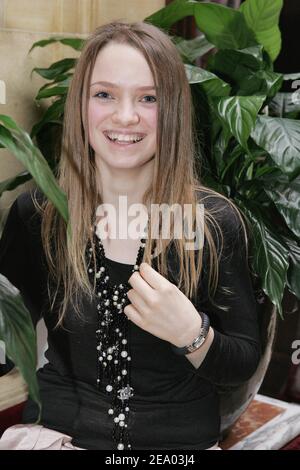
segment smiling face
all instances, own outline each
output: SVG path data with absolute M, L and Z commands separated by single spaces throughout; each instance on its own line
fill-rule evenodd
M 96 162 L 98 158 L 111 168 L 134 168 L 145 164 L 154 157 L 156 146 L 157 109 L 156 96 L 153 77 L 148 64 L 142 53 L 127 44 L 112 42 L 99 51 L 91 77 L 88 109 L 89 133 L 89 142 L 95 152 Z

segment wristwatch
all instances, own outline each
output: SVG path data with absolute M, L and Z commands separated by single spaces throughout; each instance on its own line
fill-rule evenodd
M 173 345 L 172 346 L 173 351 L 178 355 L 185 355 L 193 352 L 196 350 L 201 346 L 202 346 L 205 341 L 209 331 L 210 323 L 209 317 L 203 312 L 199 312 L 200 315 L 202 319 L 202 323 L 201 328 L 199 334 L 193 341 L 191 344 L 181 347 L 177 347 Z

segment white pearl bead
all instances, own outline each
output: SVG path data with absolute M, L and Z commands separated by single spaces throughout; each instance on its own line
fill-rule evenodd
M 114 411 L 113 409 L 109 409 L 108 412 L 109 415 L 113 415 Z
M 127 370 L 123 369 L 122 371 L 122 375 L 127 375 Z
M 107 350 L 107 353 L 110 354 L 113 352 L 113 348 L 109 347 Z
M 117 417 L 115 417 L 114 420 L 115 423 L 118 423 L 119 422 L 119 418 Z
M 93 269 L 90 268 L 89 271 L 91 274 L 93 271 Z
M 125 407 L 125 411 L 128 412 L 129 411 L 129 407 Z
M 106 387 L 106 391 L 109 392 L 111 392 L 113 388 L 111 385 L 107 385 Z
M 101 274 L 102 273 L 96 273 L 96 278 L 100 278 Z
M 119 424 L 120 427 L 123 427 L 124 425 L 124 421 L 120 421 Z
M 105 267 L 100 267 L 100 271 L 103 272 L 105 271 Z
M 122 413 L 120 413 L 118 417 L 120 418 L 118 419 L 124 421 L 125 419 L 125 415 Z
M 123 443 L 119 443 L 117 447 L 118 450 L 124 450 L 124 444 Z
M 122 357 L 125 358 L 129 355 L 128 354 L 127 351 L 122 351 L 121 354 Z
M 108 355 L 107 358 L 107 360 L 111 361 L 112 360 L 112 356 L 110 355 Z
M 127 340 L 126 339 L 122 339 L 122 344 L 127 344 Z
M 118 300 L 118 296 L 116 295 L 114 295 L 113 298 L 114 301 L 117 301 Z

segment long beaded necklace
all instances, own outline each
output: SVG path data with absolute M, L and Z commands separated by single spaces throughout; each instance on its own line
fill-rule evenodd
M 111 405 L 107 412 L 113 421 L 112 437 L 118 450 L 132 450 L 128 428 L 129 410 L 129 399 L 135 394 L 130 381 L 131 361 L 128 339 L 128 317 L 123 313 L 124 309 L 129 303 L 127 293 L 131 288 L 130 284 L 111 284 L 103 244 L 94 231 L 93 235 L 95 247 L 96 266 L 94 265 L 91 245 L 87 245 L 88 274 L 91 282 L 94 283 L 94 275 L 96 271 L 96 298 L 98 322 L 98 327 L 96 331 L 97 349 L 97 388 L 111 397 Z M 141 239 L 141 243 L 138 252 L 135 264 L 131 272 L 138 271 L 144 255 L 145 239 Z

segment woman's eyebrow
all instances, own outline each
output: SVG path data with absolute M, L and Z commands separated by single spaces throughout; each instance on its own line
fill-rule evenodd
M 106 81 L 98 81 L 93 83 L 89 86 L 91 87 L 94 85 L 98 84 L 109 87 L 114 88 L 118 88 L 118 85 L 114 83 Z M 155 86 L 151 85 L 147 86 L 145 86 L 137 87 L 138 90 L 155 90 L 156 88 Z

